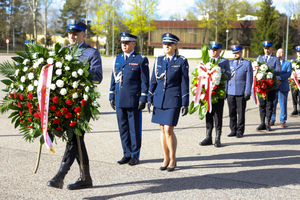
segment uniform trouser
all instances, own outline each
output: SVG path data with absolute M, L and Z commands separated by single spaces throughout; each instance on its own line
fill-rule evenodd
M 275 122 L 276 118 L 276 109 L 278 101 L 279 101 L 280 109 L 280 121 L 281 123 L 285 123 L 287 119 L 287 105 L 288 91 L 283 92 L 279 91 L 276 92 L 276 97 L 273 104 L 273 109 L 272 113 L 271 122 Z
M 212 111 L 211 113 L 207 112 L 206 117 L 206 128 L 212 130 L 214 127 L 214 121 L 215 119 L 215 124 L 216 130 L 222 130 L 222 121 L 223 115 L 224 99 L 219 99 L 217 103 L 213 104 L 212 105 Z
M 238 133 L 242 135 L 243 135 L 245 127 L 245 117 L 246 101 L 243 95 L 227 95 L 227 100 L 228 104 L 230 121 L 230 125 L 231 133 L 237 134 Z
M 80 165 L 80 163 L 78 149 L 77 137 L 74 133 L 72 140 L 67 142 L 67 143 L 64 155 L 62 161 L 62 162 L 66 162 L 70 167 L 72 165 L 75 159 L 76 159 L 79 165 Z M 82 136 L 79 136 L 80 140 L 81 147 L 82 153 L 83 165 L 89 165 L 89 160 L 87 152 L 84 141 L 84 138 L 85 132 L 81 130 Z
M 136 108 L 122 108 L 116 107 L 117 118 L 122 145 L 124 157 L 140 158 L 139 157 L 141 145 L 141 136 L 142 116 L 141 111 Z
M 270 120 L 271 120 L 271 118 L 273 110 L 273 103 L 276 97 L 276 91 L 278 90 L 271 90 L 268 95 L 268 98 L 264 100 L 262 97 L 260 97 L 258 98 L 259 102 L 259 107 L 260 115 L 261 119 L 265 119 L 266 118 Z
M 295 89 L 291 87 L 292 98 L 294 109 L 295 107 L 297 111 L 297 105 L 299 110 L 300 110 L 300 91 L 298 90 L 294 91 Z

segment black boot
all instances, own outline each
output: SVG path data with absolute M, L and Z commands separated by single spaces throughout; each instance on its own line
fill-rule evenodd
M 206 132 L 206 137 L 203 141 L 198 144 L 202 146 L 208 145 L 212 145 L 212 129 L 207 129 Z
M 261 117 L 261 124 L 255 129 L 260 130 L 266 130 L 265 117 Z
M 90 165 L 83 165 L 85 177 L 85 180 L 82 180 L 82 173 L 80 168 L 80 178 L 73 184 L 69 184 L 67 187 L 67 189 L 72 190 L 74 190 L 86 188 L 90 188 L 94 185 L 92 185 L 92 180 L 90 175 L 89 166 Z
M 47 182 L 47 186 L 61 189 L 63 188 L 63 182 L 65 175 L 66 175 L 70 168 L 70 166 L 64 162 L 62 162 L 60 168 L 58 172 L 51 180 Z
M 217 147 L 221 147 L 220 136 L 221 138 L 221 130 L 216 130 L 216 135 L 215 142 L 214 146 Z
M 290 114 L 293 115 L 298 115 L 299 114 L 297 110 L 297 105 L 293 105 L 293 109 L 294 109 L 292 113 Z
M 270 118 L 267 118 L 266 121 L 266 126 L 265 124 L 266 128 L 266 131 L 272 131 L 271 127 L 270 126 Z

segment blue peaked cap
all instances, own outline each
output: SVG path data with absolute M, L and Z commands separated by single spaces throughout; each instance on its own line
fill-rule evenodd
M 262 44 L 263 44 L 263 48 L 268 47 L 273 47 L 273 42 L 269 41 L 263 41 Z
M 178 37 L 176 35 L 169 33 L 164 33 L 162 36 L 163 41 L 161 42 L 164 44 L 176 44 L 180 41 Z
M 75 19 L 68 19 L 67 22 L 68 27 L 67 32 L 77 32 L 86 31 L 86 30 L 88 27 L 85 23 L 79 20 Z
M 221 49 L 222 49 L 223 46 L 222 43 L 215 41 L 210 41 L 210 49 L 216 50 Z
M 244 48 L 240 45 L 232 45 L 231 48 L 232 49 L 232 53 L 237 53 L 242 51 L 243 49 Z
M 121 38 L 120 42 L 133 42 L 131 41 L 135 42 L 138 37 L 127 32 L 122 32 L 119 34 Z
M 300 46 L 297 46 L 295 47 L 296 51 L 300 51 Z

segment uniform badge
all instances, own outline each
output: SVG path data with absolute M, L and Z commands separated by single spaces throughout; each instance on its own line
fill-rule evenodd
M 71 21 L 71 24 L 75 24 L 75 20 L 73 18 Z
M 129 63 L 129 65 L 137 66 L 139 64 L 137 63 Z
M 181 67 L 178 65 L 172 65 L 174 66 L 170 66 L 176 68 Z
M 169 37 L 169 33 L 167 33 L 166 36 Z
M 123 34 L 124 37 L 126 35 L 124 31 Z

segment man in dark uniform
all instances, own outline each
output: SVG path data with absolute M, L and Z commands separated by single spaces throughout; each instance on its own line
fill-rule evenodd
M 134 165 L 138 164 L 141 145 L 142 111 L 145 107 L 146 104 L 149 86 L 149 77 L 148 58 L 134 51 L 136 43 L 137 36 L 124 32 L 120 33 L 121 39 L 121 45 L 123 53 L 119 54 L 115 59 L 111 80 L 111 83 L 109 99 L 112 107 L 116 111 L 120 135 L 123 151 L 123 158 L 117 162 L 120 164 L 125 164 Z
M 212 104 L 212 111 L 211 113 L 207 112 L 206 117 L 206 137 L 201 143 L 200 141 L 200 145 L 204 146 L 205 145 L 212 145 L 212 130 L 214 126 L 214 119 L 215 121 L 216 133 L 216 137 L 214 146 L 217 147 L 221 147 L 220 136 L 221 138 L 222 126 L 223 111 L 224 103 L 224 99 L 219 99 L 217 103 Z M 217 63 L 219 59 L 219 61 L 218 66 L 224 71 L 221 76 L 225 75 L 229 78 L 230 77 L 230 73 L 229 60 L 224 58 L 220 58 L 220 55 L 222 51 L 222 46 L 224 46 L 220 43 L 215 41 L 211 41 L 210 44 L 211 53 L 211 57 L 210 59 L 212 63 Z
M 267 99 L 262 98 L 259 98 L 259 107 L 261 123 L 256 129 L 259 130 L 264 130 L 271 131 L 270 124 L 273 108 L 273 103 L 276 97 L 276 93 L 278 89 L 278 87 L 273 87 L 269 92 Z M 273 42 L 269 41 L 265 41 L 263 42 L 262 42 L 265 54 L 266 55 L 261 55 L 256 59 L 261 63 L 265 63 L 269 66 L 271 70 L 274 70 L 274 75 L 278 77 L 277 78 L 277 82 L 279 82 L 279 78 L 278 78 L 281 74 L 281 70 L 280 59 L 275 56 L 272 55 L 273 46 Z
M 235 136 L 238 138 L 242 137 L 244 133 L 245 123 L 245 116 L 246 102 L 250 99 L 252 83 L 253 83 L 253 71 L 251 62 L 242 58 L 242 53 L 243 47 L 240 45 L 231 45 L 232 51 L 234 55 L 234 59 L 229 61 L 231 73 L 231 78 L 228 82 L 227 91 L 227 101 L 229 110 L 230 124 L 231 133 L 228 136 L 230 137 Z M 238 119 L 237 117 L 238 114 Z
M 102 64 L 100 55 L 98 51 L 85 43 L 84 38 L 85 40 L 86 35 L 85 31 L 88 28 L 86 24 L 78 20 L 74 19 L 70 19 L 67 21 L 68 25 L 68 31 L 67 29 L 70 44 L 73 45 L 77 43 L 79 44 L 79 48 L 82 49 L 81 54 L 82 54 L 79 59 L 81 61 L 87 60 L 90 64 L 88 72 L 93 75 L 93 81 L 98 81 L 96 82 L 101 83 L 102 79 Z M 60 168 L 58 172 L 54 177 L 46 184 L 51 187 L 60 188 L 60 190 L 63 186 L 63 180 L 74 161 L 76 159 L 80 166 L 78 147 L 77 139 L 75 135 L 74 135 L 72 140 L 67 142 L 65 151 Z M 80 178 L 73 184 L 69 184 L 66 189 L 72 190 L 92 187 L 92 180 L 90 174 L 89 165 L 89 161 L 84 141 L 85 132 L 81 131 L 83 135 L 79 137 L 80 139 L 82 153 L 83 167 L 85 176 L 85 180 L 82 179 L 82 175 L 80 172 Z
M 291 88 L 292 97 L 293 105 L 293 113 L 292 111 L 291 115 L 299 115 L 300 117 L 300 92 L 299 90 L 295 90 L 292 86 Z M 296 46 L 295 48 L 297 52 L 297 59 L 294 59 L 290 61 L 295 62 L 299 63 L 300 61 L 300 46 Z M 298 109 L 297 111 L 297 107 L 298 105 Z

